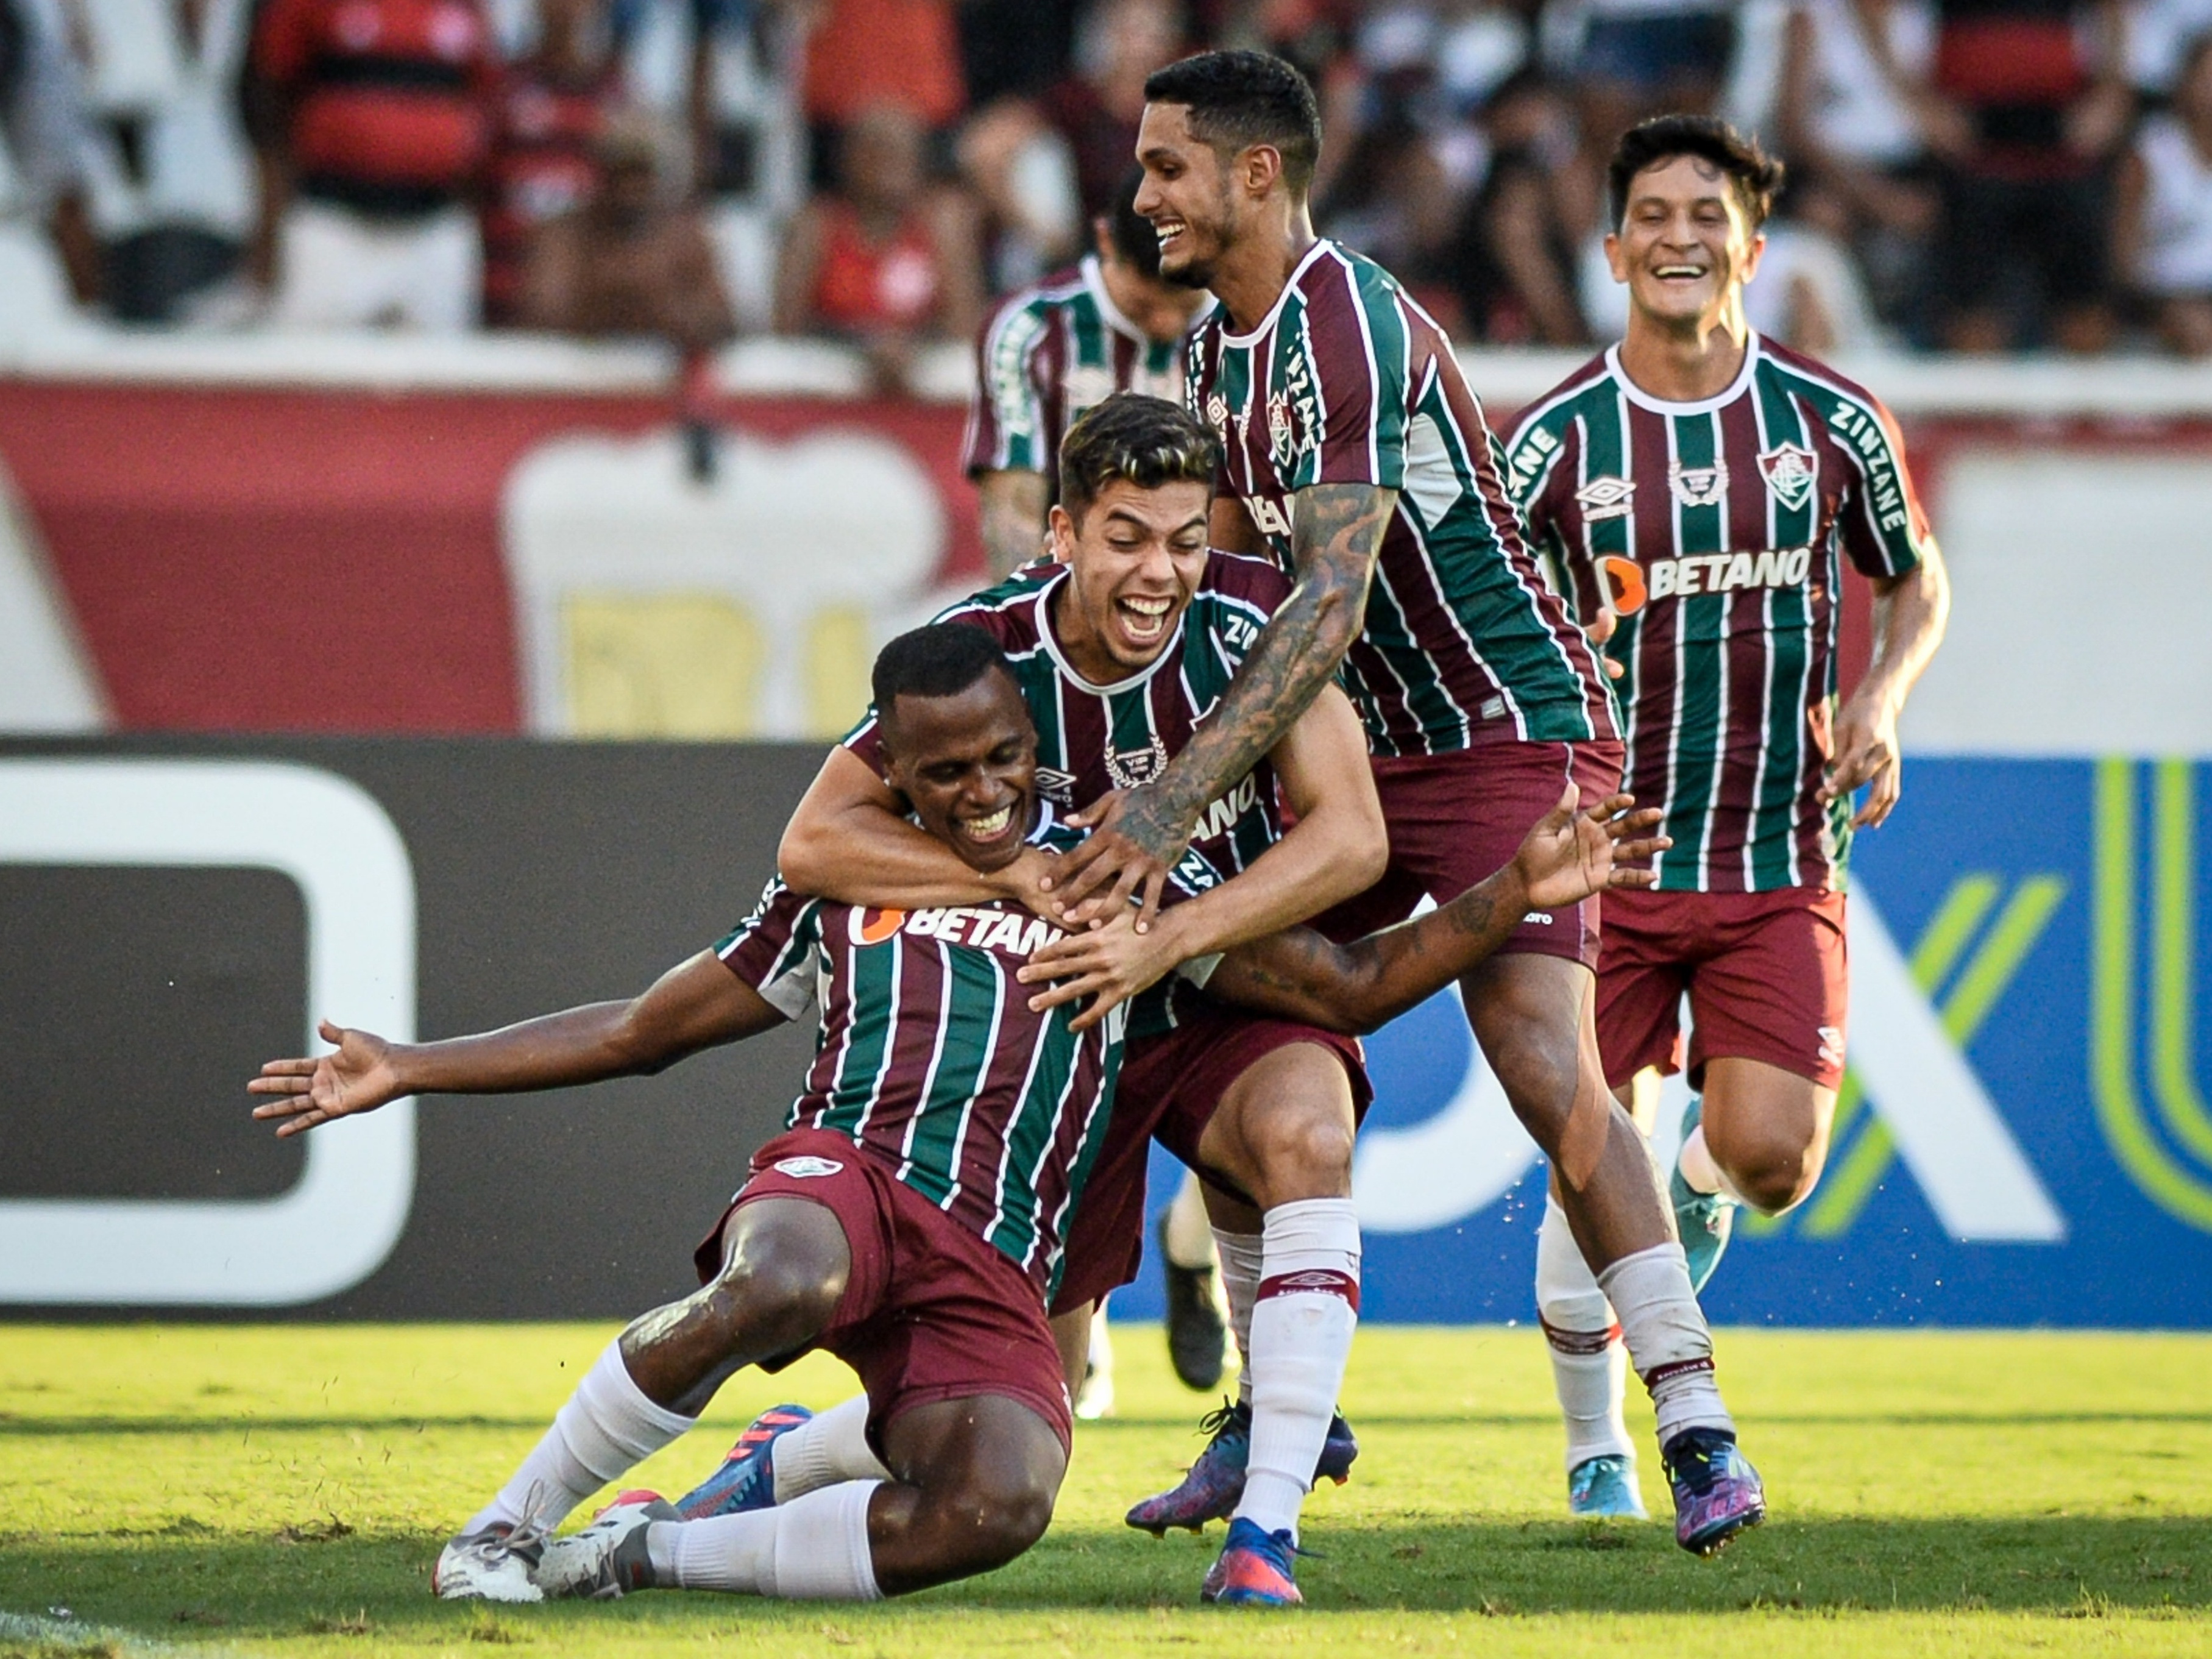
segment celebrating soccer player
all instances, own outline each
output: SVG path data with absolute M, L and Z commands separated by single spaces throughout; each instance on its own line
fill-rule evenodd
M 1622 674 L 1629 788 L 1664 809 L 1674 849 L 1662 859 L 1657 890 L 1607 900 L 1595 1017 L 1607 1083 L 1626 1103 L 1635 1082 L 1687 1067 L 1693 1090 L 1670 1191 L 1693 1283 L 1702 1289 L 1727 1242 L 1737 1206 L 1777 1214 L 1806 1198 L 1820 1174 L 1844 1060 L 1846 990 L 1844 867 L 1852 827 L 1880 825 L 1899 799 L 1899 712 L 1942 637 L 1948 603 L 1943 566 L 1912 489 L 1895 425 L 1876 398 L 1824 366 L 1751 333 L 1741 301 L 1765 244 L 1760 229 L 1783 171 L 1750 141 L 1710 118 L 1666 115 L 1629 131 L 1611 160 L 1609 264 L 1631 298 L 1626 337 L 1534 405 L 1509 447 L 1509 486 Z M 1641 1513 L 1620 1406 L 1620 1345 L 1607 1297 L 1557 1207 L 1547 1207 L 1540 1231 L 1536 1289 L 1567 1427 L 1570 1505 L 1578 1513 Z M 1842 552 L 1874 584 L 1874 659 L 1838 711 L 1836 650 Z M 1679 1006 L 1686 992 L 1693 1024 L 1685 1056 Z
M 1492 439 L 1445 335 L 1378 265 L 1312 232 L 1307 196 L 1322 138 L 1313 91 L 1291 66 L 1266 54 L 1232 51 L 1190 58 L 1152 76 L 1138 145 L 1146 179 L 1136 205 L 1158 232 L 1164 276 L 1212 289 L 1218 302 L 1194 334 L 1188 398 L 1226 448 L 1212 541 L 1270 553 L 1296 580 L 1205 724 L 1164 771 L 1079 816 L 1095 832 L 1068 860 L 1055 895 L 1068 921 L 1088 921 L 1139 894 L 1147 913 L 1209 806 L 1257 763 L 1335 678 L 1362 714 L 1390 838 L 1390 866 L 1375 888 L 1319 925 L 1346 937 L 1409 914 L 1424 894 L 1444 901 L 1499 866 L 1571 776 L 1593 798 L 1614 787 L 1622 753 L 1595 654 L 1542 580 L 1492 460 Z M 1636 1124 L 1605 1088 L 1592 1015 L 1598 912 L 1595 903 L 1530 916 L 1505 949 L 1473 970 L 1461 987 L 1474 1032 L 1519 1117 L 1550 1158 L 1554 1186 L 1585 1255 L 1597 1266 L 1653 1401 L 1683 1547 L 1706 1553 L 1764 1516 L 1764 1496 L 1713 1379 L 1711 1338 Z

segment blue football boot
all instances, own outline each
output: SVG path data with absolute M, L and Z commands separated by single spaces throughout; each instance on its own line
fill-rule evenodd
M 1242 1498 L 1249 1451 L 1252 1410 L 1246 1402 L 1225 1403 L 1202 1420 L 1200 1427 L 1212 1437 L 1178 1486 L 1140 1502 L 1127 1512 L 1125 1523 L 1162 1537 L 1169 1528 L 1182 1527 L 1198 1533 L 1209 1520 L 1229 1518 Z M 1340 1413 L 1333 1415 L 1314 1475 L 1315 1485 L 1324 1478 L 1343 1485 L 1359 1451 L 1355 1436 Z
M 1685 1549 L 1704 1557 L 1715 1554 L 1741 1532 L 1762 1522 L 1765 1514 L 1762 1485 L 1757 1472 L 1741 1452 L 1733 1432 L 1705 1427 L 1692 1427 L 1680 1431 L 1662 1448 L 1662 1456 L 1676 1504 L 1676 1540 Z
M 1302 1605 L 1303 1598 L 1295 1581 L 1294 1567 L 1297 1549 L 1288 1530 L 1267 1533 L 1251 1520 L 1240 1517 L 1231 1520 L 1221 1554 L 1205 1577 L 1201 1591 L 1201 1601 L 1216 1605 L 1279 1607 Z
M 810 1419 L 813 1414 L 806 1407 L 787 1403 L 763 1413 L 738 1437 L 718 1469 L 698 1486 L 677 1501 L 676 1508 L 684 1521 L 770 1508 L 775 1504 L 774 1448 L 779 1438 Z
M 1570 1512 L 1577 1517 L 1619 1517 L 1644 1519 L 1649 1516 L 1641 1497 L 1632 1458 L 1614 1455 L 1599 1455 L 1578 1462 L 1568 1475 Z
M 1686 1256 L 1693 1292 L 1700 1292 L 1711 1276 L 1730 1238 L 1736 1203 L 1724 1194 L 1699 1193 L 1691 1187 L 1680 1170 L 1679 1156 L 1669 1176 L 1668 1188 L 1677 1230 Z M 1702 1098 L 1693 1094 L 1686 1108 L 1681 1124 L 1681 1139 L 1686 1141 L 1700 1121 Z

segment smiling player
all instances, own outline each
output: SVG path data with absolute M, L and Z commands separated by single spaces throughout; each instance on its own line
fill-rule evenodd
M 1611 162 L 1610 265 L 1632 303 L 1626 337 L 1533 406 L 1510 446 L 1510 485 L 1580 609 L 1608 639 L 1626 714 L 1627 787 L 1664 809 L 1674 848 L 1661 862 L 1658 890 L 1609 896 L 1599 966 L 1597 1030 L 1607 1083 L 1626 1103 L 1637 1082 L 1687 1067 L 1694 1089 L 1671 1187 L 1678 1228 L 1699 1289 L 1714 1270 L 1740 1203 L 1773 1215 L 1803 1200 L 1820 1176 L 1844 1060 L 1846 995 L 1844 872 L 1851 829 L 1881 824 L 1899 796 L 1899 713 L 1944 633 L 1948 584 L 1888 412 L 1870 394 L 1820 364 L 1751 333 L 1741 305 L 1765 242 L 1759 230 L 1782 172 L 1750 141 L 1710 118 L 1664 116 L 1625 135 Z M 1578 1513 L 1642 1513 L 1620 1407 L 1620 1346 L 1611 1310 L 1556 1207 L 1548 1207 L 1540 1233 L 1537 1294 L 1567 1424 L 1570 1506 Z M 1864 679 L 1838 711 L 1836 656 L 1841 554 L 1873 582 L 1875 645 Z M 1686 992 L 1694 1030 L 1685 1057 L 1678 1009 Z M 1871 785 L 1855 818 L 1850 796 Z

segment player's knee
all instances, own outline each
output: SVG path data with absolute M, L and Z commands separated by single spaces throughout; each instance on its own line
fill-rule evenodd
M 1821 1161 L 1815 1148 L 1787 1141 L 1761 1141 L 1742 1150 L 1735 1158 L 1722 1165 L 1733 1186 L 1750 1205 L 1765 1214 L 1779 1214 L 1802 1201 L 1812 1192 L 1820 1173 Z
M 983 1572 L 1001 1566 L 1020 1556 L 1041 1539 L 1050 1524 L 1057 1485 L 1033 1475 L 1012 1475 L 996 1479 L 980 1476 L 968 1482 L 939 1505 L 941 1534 L 952 1559 L 949 1563 L 964 1572 Z
M 1316 1109 L 1284 1114 L 1270 1126 L 1257 1147 L 1265 1207 L 1308 1198 L 1340 1196 L 1349 1189 L 1354 1145 L 1353 1127 L 1347 1114 L 1334 1109 Z
M 811 1261 L 773 1254 L 741 1255 L 728 1263 L 714 1286 L 714 1303 L 733 1328 L 788 1334 L 795 1343 L 807 1339 L 830 1323 L 844 1290 L 844 1277 Z

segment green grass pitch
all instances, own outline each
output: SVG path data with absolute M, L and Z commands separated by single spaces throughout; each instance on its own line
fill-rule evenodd
M 1271 1614 L 1200 1608 L 1195 1589 L 1221 1530 L 1156 1541 L 1120 1524 L 1126 1503 L 1170 1481 L 1194 1450 L 1199 1401 L 1170 1379 L 1155 1328 L 1120 1328 L 1121 1416 L 1082 1427 L 1054 1530 L 1028 1558 L 990 1578 L 866 1608 L 654 1594 L 613 1604 L 489 1610 L 434 1601 L 427 1571 L 441 1539 L 501 1481 L 611 1334 L 607 1327 L 0 1327 L 0 1659 L 88 1654 L 468 1655 L 500 1646 L 597 1655 L 1023 1656 L 1382 1654 L 1972 1656 L 2020 1652 L 2208 1656 L 2212 1643 L 2212 1337 L 2039 1334 L 1721 1334 L 1722 1377 L 1767 1485 L 1774 1519 L 1714 1562 L 1684 1556 L 1663 1524 L 1590 1526 L 1563 1519 L 1558 1438 L 1540 1339 L 1529 1330 L 1370 1328 L 1361 1333 L 1345 1401 L 1364 1444 L 1353 1483 L 1318 1492 L 1307 1510 L 1306 1609 Z M 817 1358 L 776 1379 L 740 1376 L 696 1433 L 646 1467 L 641 1480 L 680 1491 L 755 1409 L 789 1396 L 826 1406 L 848 1391 L 849 1373 Z M 1668 1509 L 1646 1457 L 1646 1501 Z

